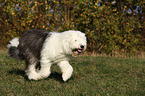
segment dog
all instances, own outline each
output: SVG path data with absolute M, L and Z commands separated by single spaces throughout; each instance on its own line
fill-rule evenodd
M 72 67 L 69 63 L 72 54 L 77 54 L 81 53 L 86 50 L 87 44 L 87 42 L 85 34 L 79 31 L 72 30 L 61 32 L 62 33 L 56 32 L 49 32 L 45 30 L 33 29 L 27 30 L 29 31 L 24 32 L 20 39 L 19 38 L 15 38 L 10 41 L 10 44 L 7 45 L 8 49 L 8 52 L 10 56 L 16 59 L 20 59 L 25 60 L 26 65 L 26 69 L 25 72 L 28 77 L 29 80 L 37 80 L 41 79 L 46 78 L 51 74 L 50 68 L 52 64 L 56 64 L 60 67 L 62 74 L 62 78 L 64 82 L 68 80 L 71 76 L 73 72 L 73 68 Z M 40 64 L 40 68 L 39 70 L 35 67 L 39 64 Z

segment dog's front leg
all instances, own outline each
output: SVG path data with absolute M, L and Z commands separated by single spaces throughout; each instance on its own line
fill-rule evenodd
M 58 65 L 60 68 L 62 72 L 62 75 L 63 81 L 66 81 L 71 77 L 73 70 L 72 66 L 70 65 L 68 61 L 62 61 L 58 63 Z

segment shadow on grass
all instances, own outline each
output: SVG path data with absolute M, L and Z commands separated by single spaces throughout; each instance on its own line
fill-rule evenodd
M 9 70 L 9 74 L 14 74 L 22 76 L 27 80 L 28 80 L 27 76 L 25 75 L 25 71 L 23 70 L 18 69 L 14 69 L 10 71 Z
M 24 70 L 14 69 L 11 71 L 9 71 L 9 74 L 14 74 L 18 75 L 25 76 L 25 74 Z
M 53 74 L 52 72 L 48 78 L 46 78 L 46 80 L 49 79 L 54 79 L 58 81 L 63 83 L 64 82 L 62 78 L 62 74 L 55 72 L 53 72 Z M 9 70 L 9 74 L 14 74 L 19 75 L 24 77 L 25 79 L 26 80 L 30 81 L 25 74 L 25 71 L 24 70 L 14 69 L 10 71 Z M 42 78 L 42 80 L 43 80 L 43 79 Z
M 53 79 L 53 78 L 58 81 L 64 83 L 64 82 L 62 78 L 62 74 L 55 72 L 51 73 L 50 76 L 46 79 Z

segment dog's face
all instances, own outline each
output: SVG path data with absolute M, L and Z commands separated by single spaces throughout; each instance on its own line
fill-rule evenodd
M 79 31 L 69 30 L 70 31 L 66 31 L 61 34 L 63 34 L 62 39 L 64 48 L 67 54 L 77 54 L 82 53 L 85 49 L 86 51 L 87 43 L 87 42 L 85 34 Z
M 77 54 L 81 53 L 86 50 L 87 44 L 86 38 L 85 34 L 78 31 L 76 32 L 74 32 L 71 37 L 71 41 L 70 46 L 73 54 Z

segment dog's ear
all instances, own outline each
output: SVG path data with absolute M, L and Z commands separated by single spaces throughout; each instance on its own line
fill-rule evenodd
M 71 54 L 71 48 L 70 47 L 71 41 L 70 37 L 69 40 L 66 40 L 64 37 L 64 40 L 63 38 L 61 42 L 63 45 L 63 49 L 67 54 Z

